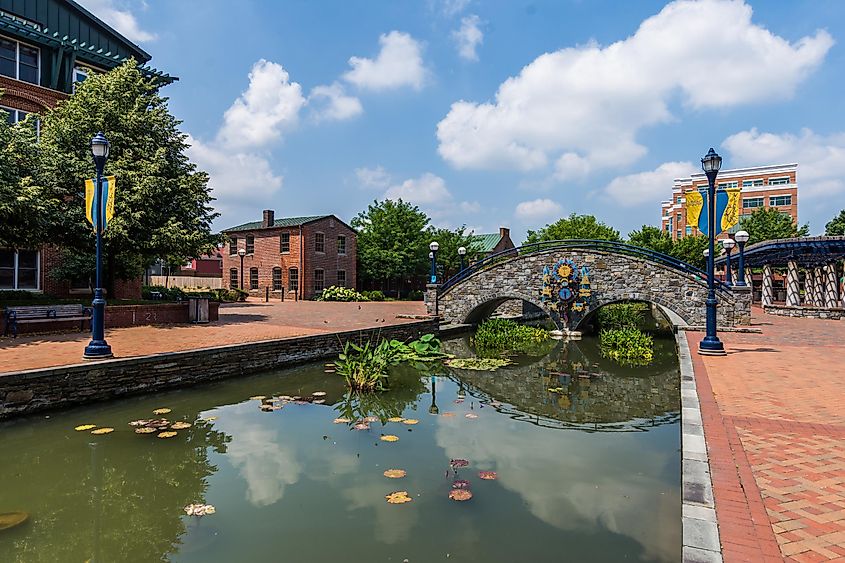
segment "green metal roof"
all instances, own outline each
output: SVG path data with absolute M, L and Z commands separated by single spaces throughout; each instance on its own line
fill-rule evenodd
M 319 216 L 314 216 L 292 217 L 275 219 L 273 227 L 297 227 L 316 220 L 331 217 L 331 215 L 321 215 Z M 263 228 L 263 221 L 256 221 L 225 229 L 222 232 L 237 232 L 254 230 Z
M 501 237 L 500 233 L 493 233 L 491 234 L 479 234 L 471 236 L 471 240 L 472 248 L 478 252 L 492 252 L 496 246 L 501 241 Z

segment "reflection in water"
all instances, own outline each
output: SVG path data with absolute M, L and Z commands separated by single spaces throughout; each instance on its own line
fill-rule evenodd
M 660 349 L 655 366 L 627 372 L 603 361 L 590 341 L 559 346 L 542 358 L 517 358 L 516 365 L 491 373 L 467 372 L 432 365 L 421 371 L 406 367 L 397 370 L 388 394 L 347 394 L 341 377 L 325 374 L 319 365 L 57 413 L 46 419 L 24 419 L 0 425 L 0 448 L 9 455 L 0 465 L 0 512 L 23 509 L 33 514 L 29 524 L 0 533 L 0 561 L 225 562 L 251 560 L 332 561 L 344 560 L 557 561 L 677 560 L 680 549 L 678 386 L 677 360 L 671 348 Z M 172 408 L 171 420 L 185 420 L 195 425 L 169 440 L 135 434 L 127 423 L 163 406 Z M 473 500 L 463 504 L 448 500 L 451 478 L 444 474 L 453 458 L 469 459 L 470 467 L 458 470 L 472 484 Z M 285 403 L 280 410 L 263 412 L 254 395 L 310 396 L 314 391 L 325 391 L 325 405 Z M 337 416 L 380 418 L 365 431 L 332 422 Z M 183 507 L 192 503 L 213 503 L 218 513 L 201 518 L 185 516 Z M 117 428 L 115 433 L 98 437 L 72 428 L 85 422 Z M 389 506 L 383 496 L 395 490 L 408 490 L 412 503 Z M 407 470 L 406 478 L 390 481 L 381 474 L 390 467 Z M 497 471 L 498 481 L 482 481 L 475 476 L 480 469 Z M 419 419 L 417 426 L 386 422 L 394 416 Z M 392 444 L 378 439 L 389 432 L 401 438 Z M 601 429 L 636 429 L 640 432 L 592 432 Z M 465 344 L 454 341 L 447 344 L 454 351 Z M 652 418 L 663 425 L 647 426 Z

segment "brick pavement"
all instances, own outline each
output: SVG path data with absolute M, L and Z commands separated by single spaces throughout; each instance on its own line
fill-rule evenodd
M 410 321 L 396 318 L 398 314 L 425 315 L 425 305 L 421 302 L 389 302 L 347 303 L 304 301 L 269 302 L 252 301 L 247 303 L 223 305 L 220 309 L 220 321 L 204 325 L 163 325 L 117 328 L 106 331 L 106 337 L 116 357 L 130 357 L 232 344 L 390 325 Z M 68 333 L 22 336 L 16 339 L 0 338 L 0 373 L 81 363 L 84 346 L 91 340 L 88 333 L 72 332 Z
M 720 333 L 728 354 L 723 357 L 697 356 L 693 360 L 706 436 L 723 551 L 725 561 L 845 561 L 845 390 L 845 322 L 770 316 L 755 307 L 752 322 L 763 330 L 762 334 Z M 703 334 L 690 332 L 688 336 L 691 349 L 695 350 Z

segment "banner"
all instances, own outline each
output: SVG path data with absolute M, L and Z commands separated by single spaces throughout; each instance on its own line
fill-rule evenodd
M 115 176 L 102 177 L 102 186 L 101 203 L 103 212 L 104 222 L 103 228 L 99 231 L 104 232 L 108 225 L 114 214 L 114 198 L 116 186 Z M 96 192 L 95 180 L 88 178 L 85 182 L 86 217 L 96 233 L 98 229 L 96 223 L 98 216 L 96 212 L 95 196 Z
M 715 209 L 715 220 L 716 235 L 738 224 L 739 220 L 741 203 L 740 188 L 732 188 L 726 189 L 722 188 L 716 190 Z M 707 189 L 703 188 L 696 191 L 686 192 L 686 214 L 688 226 L 696 226 L 701 234 L 705 236 L 709 235 L 709 210 Z

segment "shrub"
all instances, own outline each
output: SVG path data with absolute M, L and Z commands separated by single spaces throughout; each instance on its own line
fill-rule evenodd
M 653 360 L 653 338 L 649 335 L 636 328 L 627 327 L 619 329 L 604 329 L 600 331 L 600 347 L 602 355 L 613 359 L 623 365 L 647 365 Z
M 366 300 L 371 301 L 385 301 L 385 296 L 383 292 L 379 290 L 374 290 L 372 291 L 362 291 L 361 294 Z
M 642 324 L 649 306 L 644 303 L 613 303 L 600 308 L 597 314 L 598 323 L 602 329 L 613 330 L 618 329 L 631 328 L 638 329 Z
M 230 289 L 222 288 L 216 290 L 217 299 L 222 302 L 241 302 L 245 301 L 248 294 L 248 292 L 240 289 Z
M 540 344 L 547 342 L 549 338 L 548 331 L 520 324 L 510 319 L 486 319 L 478 328 L 472 339 L 476 352 L 480 355 L 499 354 L 505 352 L 530 353 L 535 352 Z
M 383 390 L 387 388 L 390 367 L 406 361 L 427 362 L 448 357 L 440 351 L 440 341 L 430 333 L 407 344 L 397 340 L 381 340 L 376 346 L 368 341 L 362 347 L 348 341 L 343 345 L 343 352 L 335 362 L 336 372 L 344 377 L 348 386 L 353 390 L 364 391 Z
M 146 300 L 157 298 L 159 298 L 164 301 L 180 301 L 186 298 L 185 293 L 181 288 L 175 287 L 169 288 L 162 286 L 142 286 L 142 298 Z M 153 295 L 157 293 L 160 294 L 160 297 Z
M 421 290 L 411 290 L 407 296 L 407 300 L 414 301 L 422 301 L 424 298 L 424 292 Z
M 316 297 L 316 300 L 321 301 L 331 301 L 352 302 L 367 301 L 368 299 L 353 289 L 340 286 L 331 286 L 324 289 L 321 294 Z

